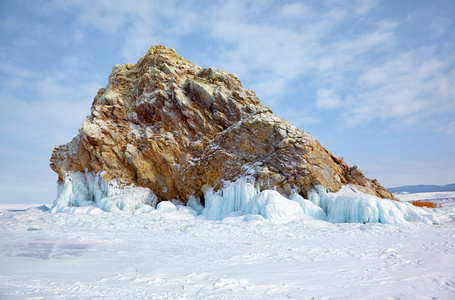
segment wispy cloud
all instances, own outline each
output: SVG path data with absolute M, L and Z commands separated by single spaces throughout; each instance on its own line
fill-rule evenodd
M 30 92 L 30 97 L 26 99 L 17 98 L 13 94 L 6 92 L 2 92 L 0 96 L 2 100 L 0 103 L 0 131 L 2 142 L 6 143 L 19 141 L 29 145 L 48 151 L 52 150 L 51 147 L 68 142 L 71 136 L 77 134 L 77 130 L 90 112 L 91 100 L 99 87 L 99 83 L 93 82 L 86 82 L 82 85 L 78 84 L 74 84 L 71 88 L 64 84 L 59 83 L 55 78 L 47 77 L 29 87 L 35 92 Z M 77 95 L 77 97 L 71 97 L 71 95 Z
M 443 57 L 439 56 L 431 49 L 418 49 L 406 52 L 384 62 L 380 65 L 365 72 L 359 76 L 358 85 L 355 92 L 349 95 L 351 100 L 345 112 L 349 125 L 353 126 L 376 119 L 389 119 L 404 123 L 411 124 L 418 121 L 427 121 L 428 117 L 439 114 L 455 113 L 455 91 L 450 83 L 455 81 L 455 56 L 451 55 Z
M 328 89 L 319 89 L 317 92 L 316 106 L 319 108 L 330 109 L 334 109 L 340 107 L 342 104 L 342 102 L 339 95 L 336 94 L 334 90 Z
M 314 91 L 311 97 L 302 100 L 302 107 L 310 103 L 320 109 L 339 110 L 347 126 L 356 126 L 365 122 L 390 119 L 405 124 L 416 122 L 440 112 L 454 109 L 450 105 L 453 96 L 449 83 L 453 78 L 453 56 L 441 56 L 436 46 L 424 48 L 405 48 L 400 38 L 398 28 L 403 25 L 397 19 L 383 17 L 378 13 L 379 1 L 321 2 L 291 2 L 284 4 L 274 1 L 248 1 L 233 0 L 220 3 L 193 1 L 168 1 L 161 3 L 153 1 L 119 1 L 114 5 L 109 1 L 55 1 L 45 9 L 48 14 L 63 11 L 74 16 L 74 28 L 95 29 L 109 35 L 115 35 L 123 41 L 120 51 L 127 61 L 133 62 L 143 55 L 151 43 L 164 43 L 174 47 L 190 48 L 201 39 L 211 40 L 210 47 L 199 63 L 222 68 L 235 73 L 246 83 L 246 87 L 254 88 L 265 104 L 274 106 L 293 91 L 297 83 L 305 89 Z M 431 35 L 438 37 L 446 32 L 451 23 L 448 18 L 439 18 L 430 24 Z
M 34 146 L 29 150 L 45 149 L 48 153 L 54 145 L 64 143 L 73 135 L 77 133 L 77 130 L 90 112 L 90 105 L 94 96 L 101 85 L 102 80 L 78 67 L 82 64 L 78 58 L 71 57 L 62 59 L 64 67 L 58 70 L 54 69 L 42 69 L 30 68 L 27 64 L 28 60 L 15 59 L 12 54 L 14 47 L 11 52 L 3 53 L 4 62 L 0 67 L 0 75 L 2 79 L 0 86 L 0 139 L 6 144 L 19 142 Z

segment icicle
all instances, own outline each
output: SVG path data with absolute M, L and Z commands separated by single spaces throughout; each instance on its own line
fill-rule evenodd
M 207 190 L 204 196 L 205 200 L 205 208 L 201 213 L 208 219 L 222 219 L 231 213 L 241 211 L 247 202 L 248 203 L 256 194 L 256 190 L 253 185 L 254 184 L 243 178 L 239 178 L 236 182 L 226 184 L 225 187 L 215 192 L 211 189 Z
M 51 209 L 51 213 L 64 212 L 68 208 L 72 207 L 91 206 L 95 206 L 109 212 L 128 211 L 133 211 L 138 207 L 143 204 L 152 206 L 156 206 L 158 199 L 150 189 L 131 186 L 121 186 L 115 181 L 111 181 L 108 185 L 102 177 L 102 173 L 86 172 L 87 173 L 75 172 L 70 172 L 66 174 L 63 183 L 58 185 L 58 195 Z
M 353 186 L 344 186 L 341 190 L 336 193 L 327 193 L 323 187 L 318 186 L 315 191 L 309 192 L 309 200 L 323 209 L 327 215 L 327 221 L 337 223 L 351 222 L 360 223 L 374 222 L 379 223 L 399 225 L 409 222 L 420 222 L 428 224 L 438 223 L 438 220 L 430 213 L 421 208 L 415 207 L 409 204 L 387 199 L 383 199 L 370 195 L 362 193 Z
M 322 208 L 316 205 L 312 202 L 308 200 L 303 198 L 303 197 L 296 193 L 295 189 L 293 189 L 292 191 L 291 189 L 291 194 L 290 199 L 294 201 L 298 202 L 302 209 L 305 216 L 309 216 L 313 218 L 314 219 L 324 220 L 327 218 L 326 214 L 322 209 Z

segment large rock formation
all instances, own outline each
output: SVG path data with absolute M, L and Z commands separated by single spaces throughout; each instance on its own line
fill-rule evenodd
M 341 159 L 324 148 L 308 133 L 295 127 L 272 113 L 271 109 L 263 106 L 253 91 L 244 89 L 236 75 L 212 68 L 204 69 L 177 55 L 175 51 L 162 46 L 154 46 L 135 64 L 116 65 L 111 73 L 107 87 L 99 90 L 93 102 L 90 115 L 79 130 L 79 134 L 68 144 L 55 147 L 51 160 L 51 167 L 58 175 L 61 182 L 68 171 L 93 172 L 104 172 L 102 176 L 108 182 L 114 179 L 124 183 L 149 188 L 162 200 L 178 199 L 186 202 L 190 196 L 201 197 L 207 187 L 219 188 L 227 181 L 234 181 L 243 176 L 252 178 L 260 189 L 274 188 L 285 196 L 293 189 L 304 196 L 318 184 L 331 191 L 337 191 L 345 184 L 352 183 L 363 192 L 385 198 L 394 199 L 392 195 L 375 180 L 367 179 L 357 166 L 351 168 Z

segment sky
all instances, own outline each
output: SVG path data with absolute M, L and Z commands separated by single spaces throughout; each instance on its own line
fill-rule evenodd
M 421 184 L 447 184 L 455 182 L 455 21 L 455 2 L 450 0 L 421 1 L 417 0 L 388 1 L 362 0 L 339 1 L 203 0 L 176 1 L 40 0 L 0 0 L 0 203 L 51 203 L 57 196 L 57 175 L 48 167 L 53 146 L 68 143 L 75 136 L 90 110 L 91 103 L 99 88 L 105 87 L 113 65 L 136 62 L 153 45 L 162 43 L 199 66 L 223 69 L 238 76 L 244 87 L 255 91 L 264 105 L 271 107 L 274 113 L 313 135 L 325 147 L 351 165 L 358 165 L 370 179 L 376 178 L 385 187 Z

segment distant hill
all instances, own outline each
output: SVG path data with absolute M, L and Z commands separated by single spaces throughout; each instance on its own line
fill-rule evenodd
M 454 184 L 442 185 L 413 185 L 390 188 L 387 189 L 392 193 L 403 193 L 401 192 L 414 193 L 435 192 L 451 191 L 455 191 L 455 182 Z

